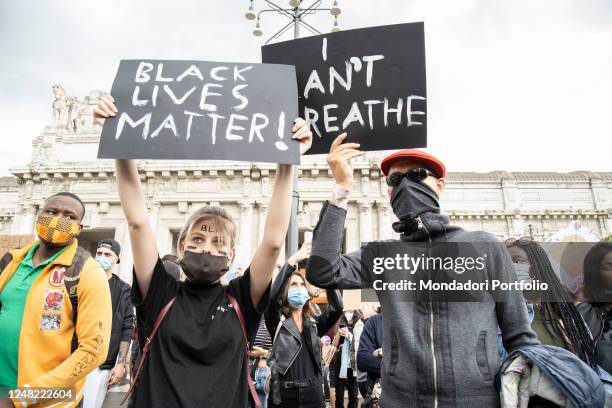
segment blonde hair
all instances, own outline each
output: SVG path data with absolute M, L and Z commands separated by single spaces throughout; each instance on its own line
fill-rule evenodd
M 231 250 L 235 248 L 236 236 L 236 226 L 230 213 L 222 207 L 218 206 L 205 206 L 200 208 L 190 216 L 180 233 L 177 243 L 177 253 L 181 259 L 184 254 L 184 243 L 189 233 L 195 224 L 204 220 L 213 220 L 216 232 L 221 239 L 220 241 Z

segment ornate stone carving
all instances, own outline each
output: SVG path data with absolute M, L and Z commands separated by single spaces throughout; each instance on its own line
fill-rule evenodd
M 58 127 L 65 126 L 67 120 L 68 108 L 68 103 L 65 92 L 62 86 L 58 84 L 52 86 L 52 88 L 55 100 L 54 100 L 52 105 L 53 111 L 53 117 L 54 125 Z
M 61 85 L 57 84 L 52 87 L 54 98 L 52 105 L 53 113 L 53 127 L 66 129 L 75 134 L 80 133 L 82 129 L 93 125 L 92 111 L 97 99 L 87 96 L 82 100 L 75 96 L 66 96 L 66 92 Z

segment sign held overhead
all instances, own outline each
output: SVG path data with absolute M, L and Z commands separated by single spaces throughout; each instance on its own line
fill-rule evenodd
M 386 150 L 427 146 L 425 46 L 424 48 L 424 23 L 410 23 L 345 31 L 279 43 L 262 47 L 262 62 L 295 65 L 298 80 L 299 110 L 302 116 L 311 123 L 315 137 L 309 154 L 327 153 L 334 138 L 343 131 L 348 131 L 348 141 L 361 143 L 361 150 Z
M 299 143 L 291 139 L 293 120 L 298 116 L 295 72 L 293 67 L 273 64 L 255 64 L 165 60 L 122 60 L 111 91 L 118 111 L 116 116 L 107 120 L 103 128 L 98 154 L 99 158 L 150 159 L 221 159 L 299 164 Z

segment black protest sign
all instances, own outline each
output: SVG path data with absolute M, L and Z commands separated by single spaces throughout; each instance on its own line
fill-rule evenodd
M 426 79 L 424 33 L 424 23 L 410 23 L 345 31 L 279 43 L 262 47 L 262 61 L 266 63 L 290 64 L 295 66 L 298 80 L 299 104 L 300 113 L 312 124 L 314 139 L 310 154 L 327 153 L 334 138 L 343 131 L 348 131 L 348 141 L 361 143 L 361 150 L 385 150 L 416 147 L 426 147 Z
M 293 120 L 298 116 L 295 71 L 293 67 L 273 64 L 256 64 L 158 60 L 122 60 L 111 91 L 118 111 L 117 115 L 106 120 L 102 133 L 98 154 L 99 158 L 148 159 L 213 159 L 269 162 L 299 164 L 299 143 L 291 139 Z

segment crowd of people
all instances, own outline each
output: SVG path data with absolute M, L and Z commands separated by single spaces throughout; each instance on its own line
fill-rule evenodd
M 446 167 L 439 159 L 421 150 L 409 149 L 390 154 L 380 164 L 386 178 L 390 204 L 398 220 L 392 225 L 401 238 L 394 241 L 416 258 L 440 243 L 467 243 L 485 258 L 488 278 L 509 281 L 537 280 L 548 285 L 545 291 L 486 293 L 478 302 L 408 301 L 402 291 L 378 291 L 379 306 L 375 311 L 344 306 L 342 289 L 371 289 L 374 280 L 391 280 L 389 273 L 373 273 L 365 247 L 347 254 L 341 253 L 347 205 L 353 182 L 351 160 L 363 154 L 357 143 L 345 143 L 346 133 L 334 140 L 326 160 L 336 182 L 311 237 L 283 263 L 278 262 L 289 224 L 294 167 L 278 164 L 262 238 L 247 268 L 229 271 L 236 253 L 238 227 L 225 207 L 203 206 L 190 215 L 178 237 L 177 254 L 160 257 L 135 161 L 116 159 L 116 184 L 129 231 L 134 268 L 131 288 L 113 272 L 121 257 L 121 244 L 111 238 L 100 241 L 93 257 L 77 245 L 86 208 L 77 195 L 63 191 L 47 198 L 36 219 L 37 239 L 26 247 L 9 251 L 0 262 L 0 408 L 44 403 L 55 406 L 97 408 L 103 405 L 108 388 L 129 378 L 130 390 L 125 397 L 131 407 L 317 408 L 398 407 L 544 407 L 555 406 L 604 407 L 612 392 L 612 241 L 594 244 L 584 259 L 583 300 L 565 287 L 542 246 L 528 237 L 507 240 L 504 248 L 494 236 L 484 231 L 468 231 L 451 224 L 438 205 L 445 186 Z M 303 155 L 313 142 L 309 125 L 298 117 L 292 129 Z M 111 96 L 104 96 L 94 110 L 99 125 L 118 111 Z M 31 391 L 44 387 L 73 392 L 68 402 Z M 325 303 L 317 303 L 321 289 L 325 289 Z

